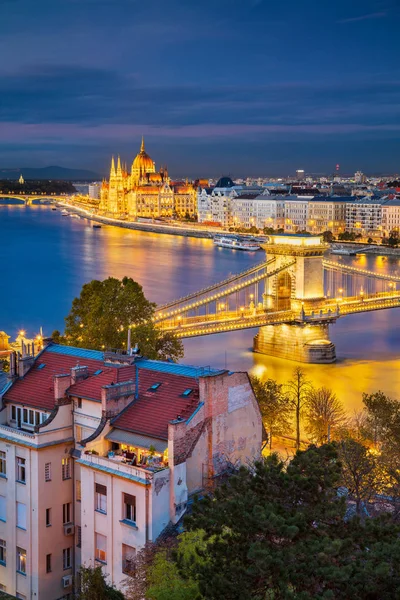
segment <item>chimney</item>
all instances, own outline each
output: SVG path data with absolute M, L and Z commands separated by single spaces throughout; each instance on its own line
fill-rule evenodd
M 22 350 L 23 352 L 22 357 L 18 352 L 18 376 L 23 377 L 29 370 L 33 365 L 35 361 L 35 357 L 34 354 L 28 351 L 24 343 L 22 343 Z
M 86 366 L 81 366 L 77 365 L 76 367 L 71 368 L 71 385 L 72 385 L 87 378 L 89 376 L 88 367 Z
M 17 375 L 17 354 L 14 350 L 14 352 L 10 353 L 10 370 L 9 375 L 12 379 L 16 377 Z
M 53 379 L 54 389 L 54 395 L 56 403 L 60 399 L 64 398 L 66 390 L 70 387 L 71 383 L 71 376 L 68 372 L 68 374 L 61 374 L 55 375 Z

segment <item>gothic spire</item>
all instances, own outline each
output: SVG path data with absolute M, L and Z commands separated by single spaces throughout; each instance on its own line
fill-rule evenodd
M 112 155 L 111 166 L 110 173 L 110 177 L 114 176 L 116 175 L 115 166 L 114 158 Z
M 142 140 L 141 145 L 140 152 L 143 153 L 145 152 L 145 149 L 144 136 L 142 136 Z

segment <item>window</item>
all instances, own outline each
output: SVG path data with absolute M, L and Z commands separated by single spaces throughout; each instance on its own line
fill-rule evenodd
M 6 566 L 6 541 L 1 539 L 0 540 L 0 564 Z
M 6 522 L 6 497 L 4 496 L 0 496 L 0 521 Z
M 81 480 L 76 480 L 76 501 L 81 501 Z
M 26 550 L 19 547 L 17 547 L 17 564 L 16 568 L 19 573 L 26 575 Z
M 95 506 L 96 510 L 106 514 L 107 511 L 107 487 L 103 485 L 96 483 L 95 484 Z
M 27 599 L 26 595 L 22 594 L 23 593 L 16 592 L 16 598 L 20 600 L 27 600 Z
M 70 474 L 70 458 L 66 458 L 68 457 L 62 459 L 62 479 L 65 480 L 70 479 L 71 475 Z
M 63 569 L 65 570 L 71 568 L 71 548 L 65 548 L 67 549 L 63 549 Z
M 27 526 L 26 504 L 18 502 L 16 502 L 16 509 L 17 517 L 16 526 L 19 528 L 26 530 Z
M 81 526 L 77 526 L 76 535 L 76 544 L 78 548 L 81 548 L 82 539 L 81 536 Z
M 6 452 L 4 451 L 0 451 L 0 476 L 5 477 L 6 475 Z
M 65 503 L 67 504 L 63 504 L 63 525 L 71 523 L 71 508 L 72 504 L 70 503 Z
M 47 482 L 51 481 L 51 462 L 47 463 L 45 463 L 45 481 Z
M 52 526 L 51 525 L 51 508 L 46 508 L 46 527 Z
M 11 408 L 11 420 L 16 420 L 16 406 L 12 405 Z
M 124 503 L 123 512 L 123 519 L 131 521 L 136 522 L 136 497 L 129 494 L 123 493 L 123 499 Z
M 16 478 L 18 482 L 22 483 L 26 483 L 26 460 L 23 458 L 17 456 L 16 459 Z
M 46 573 L 50 573 L 52 571 L 51 564 L 51 560 L 52 556 L 51 554 L 47 554 L 46 557 Z
M 106 563 L 107 561 L 107 538 L 99 533 L 95 533 L 95 556 L 96 560 L 101 561 L 99 562 Z
M 134 570 L 134 564 L 136 553 L 136 549 L 126 544 L 122 544 L 122 572 L 126 574 L 131 574 Z
M 82 400 L 83 399 L 79 398 L 77 400 L 77 406 L 80 410 L 82 407 Z

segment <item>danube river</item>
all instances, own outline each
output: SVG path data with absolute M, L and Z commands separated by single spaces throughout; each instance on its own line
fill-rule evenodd
M 57 329 L 62 329 L 73 298 L 79 294 L 82 284 L 96 278 L 131 276 L 141 284 L 147 297 L 154 302 L 162 303 L 204 287 L 233 273 L 242 271 L 262 259 L 262 253 L 247 253 L 218 248 L 209 240 L 146 233 L 108 226 L 93 230 L 89 221 L 62 217 L 60 211 L 52 211 L 49 206 L 20 206 L 0 205 L 0 227 L 1 235 L 0 258 L 1 287 L 0 302 L 0 330 L 4 330 L 14 339 L 19 329 L 26 329 L 28 335 L 34 335 L 42 325 L 46 335 Z M 400 397 L 400 308 L 342 318 L 331 329 L 331 337 L 336 346 L 338 362 L 332 365 L 303 365 L 315 385 L 325 385 L 334 389 L 349 411 L 360 408 L 362 392 L 379 390 Z M 270 377 L 284 383 L 290 376 L 296 363 L 251 353 L 253 330 L 192 339 L 185 342 L 185 363 L 218 366 L 238 370 L 247 370 L 263 378 Z M 344 262 L 383 272 L 400 273 L 400 259 L 365 256 L 342 258 Z

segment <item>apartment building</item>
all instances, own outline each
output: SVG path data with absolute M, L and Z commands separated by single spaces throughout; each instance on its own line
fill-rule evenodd
M 262 229 L 269 227 L 276 229 L 284 227 L 284 208 L 285 204 L 284 199 L 280 196 L 273 196 L 265 193 L 263 194 L 242 194 L 232 199 L 231 205 L 232 219 L 233 225 L 249 228 L 253 226 Z
M 308 214 L 308 207 L 309 197 L 294 196 L 285 198 L 285 227 L 284 225 L 285 232 L 291 233 L 295 233 L 307 230 Z
M 346 203 L 346 230 L 350 232 L 359 233 L 363 235 L 382 235 L 382 208 L 386 201 L 385 199 L 374 197 L 369 198 L 365 197 Z
M 385 237 L 389 237 L 392 231 L 399 233 L 400 231 L 400 196 L 396 197 L 393 196 L 386 199 L 386 202 L 382 204 L 382 233 Z
M 259 457 L 263 438 L 261 415 L 247 374 L 147 360 L 137 356 L 80 349 L 51 344 L 35 358 L 28 353 L 15 364 L 14 379 L 3 394 L 0 419 L 0 584 L 8 593 L 39 600 L 56 600 L 69 597 L 80 565 L 101 565 L 112 583 L 120 587 L 130 571 L 136 552 L 148 541 L 154 541 L 167 525 L 177 523 L 184 514 L 191 494 L 210 487 L 233 467 Z
M 323 197 L 317 196 L 308 200 L 308 212 L 307 231 L 318 234 L 327 231 L 331 231 L 335 236 L 346 230 L 346 204 L 355 200 L 351 197 Z

